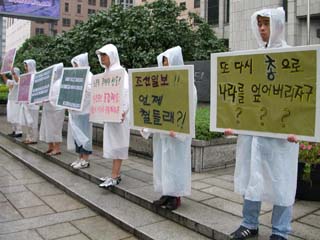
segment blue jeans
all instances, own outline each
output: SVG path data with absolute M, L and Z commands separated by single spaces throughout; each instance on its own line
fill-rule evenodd
M 272 234 L 279 235 L 287 239 L 288 235 L 291 231 L 291 227 L 292 211 L 293 207 L 291 206 L 287 207 L 274 205 L 273 207 L 271 224 L 272 222 Z M 244 199 L 243 212 L 242 210 L 243 216 L 243 220 L 241 224 L 243 226 L 250 229 L 257 229 L 259 225 L 259 221 L 258 219 L 261 207 L 261 201 L 252 201 Z

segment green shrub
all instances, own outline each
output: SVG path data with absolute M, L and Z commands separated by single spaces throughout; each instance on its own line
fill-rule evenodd
M 197 108 L 196 117 L 195 129 L 196 133 L 196 139 L 203 140 L 209 140 L 215 138 L 221 137 L 224 134 L 220 132 L 210 132 L 210 110 L 209 106 L 207 107 L 199 107 Z
M 0 84 L 0 102 L 5 102 L 7 99 L 9 90 L 7 86 L 3 84 Z

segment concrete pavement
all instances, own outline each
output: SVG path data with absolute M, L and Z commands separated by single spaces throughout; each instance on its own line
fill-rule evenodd
M 34 173 L 23 164 L 0 149 L 0 240 L 49 240 L 53 239 L 62 240 L 85 240 L 98 239 L 131 240 L 138 239 L 93 211 L 77 200 L 71 197 L 40 176 Z

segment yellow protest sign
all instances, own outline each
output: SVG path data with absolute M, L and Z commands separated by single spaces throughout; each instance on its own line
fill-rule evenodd
M 184 65 L 186 66 L 177 66 L 173 67 L 129 69 L 130 87 L 131 120 L 132 128 L 139 129 L 148 128 L 155 132 L 167 132 L 172 131 L 183 134 L 194 136 L 193 83 L 193 66 Z
M 210 127 L 211 131 L 222 131 L 227 128 L 234 129 L 236 133 L 284 138 L 291 134 L 299 135 L 299 139 L 310 140 L 320 140 L 318 124 L 319 120 L 319 112 L 316 106 L 318 101 L 319 75 L 317 71 L 317 66 L 319 67 L 319 59 L 320 45 L 305 47 L 294 47 L 288 48 L 235 52 L 216 54 L 211 54 L 211 123 Z

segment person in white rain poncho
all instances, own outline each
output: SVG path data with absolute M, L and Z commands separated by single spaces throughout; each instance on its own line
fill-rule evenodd
M 7 103 L 7 120 L 12 126 L 12 133 L 8 134 L 9 136 L 17 138 L 22 137 L 22 128 L 18 121 L 19 117 L 19 114 L 21 106 L 18 102 L 17 104 L 18 96 L 18 85 L 20 73 L 20 69 L 18 68 L 13 68 L 11 72 L 12 76 L 13 79 L 8 79 L 6 75 L 2 73 L 2 78 L 8 87 L 9 91 Z
M 113 123 L 109 122 L 104 124 L 103 147 L 103 157 L 106 158 L 113 159 L 112 172 L 111 177 L 103 177 L 99 179 L 104 182 L 98 186 L 103 187 L 110 187 L 119 184 L 121 180 L 120 170 L 122 164 L 122 160 L 128 159 L 128 154 L 130 134 L 129 121 L 129 88 L 128 75 L 125 70 L 124 82 L 123 95 L 123 103 L 121 111 L 122 113 L 122 123 Z M 101 66 L 105 68 L 105 72 L 110 72 L 124 68 L 120 65 L 120 61 L 117 48 L 112 44 L 107 44 L 95 52 L 98 56 L 99 60 Z
M 158 207 L 163 206 L 170 210 L 177 209 L 180 205 L 181 201 L 180 197 L 190 195 L 191 193 L 191 144 L 192 138 L 171 131 L 170 134 L 160 133 L 153 133 L 153 182 L 155 191 L 161 193 L 161 198 L 153 203 Z M 157 56 L 158 67 L 167 66 L 171 66 L 184 65 L 181 47 L 179 45 L 164 52 Z M 194 114 L 196 110 L 197 100 L 197 92 L 194 84 L 193 89 Z M 150 129 L 142 129 L 141 133 L 143 137 L 148 138 Z
M 62 129 L 64 120 L 65 112 L 63 108 L 56 106 L 56 103 L 61 83 L 62 77 L 63 64 L 59 63 L 54 66 L 54 77 L 51 88 L 51 95 L 49 101 L 43 103 L 42 116 L 40 127 L 40 140 L 48 143 L 48 149 L 45 154 L 52 155 L 57 155 L 61 154 L 60 145 L 62 141 Z
M 38 139 L 38 131 L 39 109 L 39 105 L 28 103 L 22 103 L 21 106 L 19 116 L 19 123 L 23 126 L 27 127 L 26 138 L 24 142 L 24 143 L 29 144 L 36 144 Z M 31 59 L 24 61 L 24 66 L 26 73 L 30 73 L 32 74 L 36 73 L 36 64 L 35 60 Z
M 86 168 L 89 167 L 89 155 L 92 154 L 92 123 L 89 122 L 90 107 L 91 95 L 91 82 L 92 74 L 90 71 L 87 80 L 88 80 L 85 94 L 84 99 L 82 111 L 69 110 L 68 140 L 68 150 L 74 149 L 74 145 L 76 151 L 79 155 L 79 159 L 72 163 L 71 162 L 71 166 L 76 169 Z M 89 67 L 87 52 L 74 57 L 71 61 L 73 67 Z
M 292 218 L 292 211 L 295 198 L 297 175 L 298 155 L 299 147 L 297 143 L 297 137 L 289 134 L 287 140 L 268 137 L 264 137 L 240 135 L 238 137 L 236 156 L 236 165 L 234 179 L 234 183 L 235 191 L 244 196 L 243 215 L 243 220 L 239 228 L 231 234 L 231 239 L 246 239 L 258 235 L 258 227 L 259 223 L 258 219 L 261 207 L 261 201 L 265 201 L 273 204 L 272 221 L 272 231 L 271 240 L 281 240 L 286 239 L 291 229 L 290 223 Z M 283 8 L 266 9 L 256 12 L 252 15 L 252 28 L 260 48 L 278 48 L 287 47 L 284 37 L 285 14 Z M 226 129 L 225 135 L 232 134 L 232 129 Z

